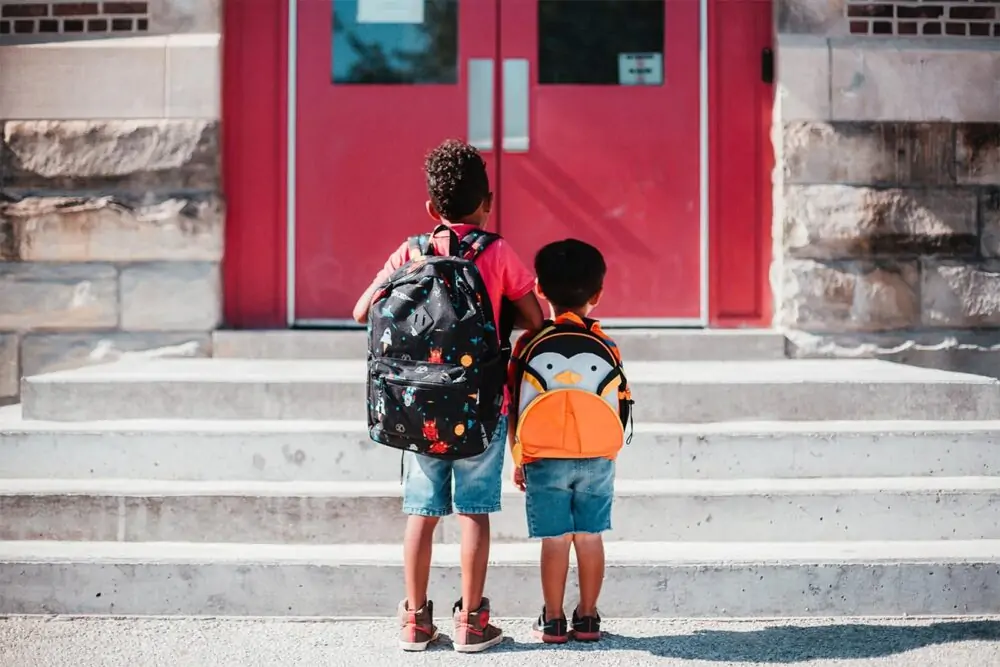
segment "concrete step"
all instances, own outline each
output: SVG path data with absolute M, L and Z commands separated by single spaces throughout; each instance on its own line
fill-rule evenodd
M 641 422 L 697 423 L 752 420 L 981 419 L 1000 419 L 1000 383 L 997 379 L 868 360 L 789 360 L 781 361 L 681 362 L 638 362 L 627 367 L 636 402 L 635 418 Z M 364 361 L 301 361 L 218 359 L 156 359 L 127 361 L 30 377 L 21 384 L 25 418 L 64 421 L 158 418 L 179 419 L 356 419 L 364 415 L 366 370 Z
M 811 617 L 994 614 L 1000 609 L 1000 541 L 780 543 L 609 543 L 601 610 L 606 617 Z M 321 546 L 228 544 L 0 542 L 0 614 L 62 614 L 240 616 L 391 616 L 404 590 L 399 544 Z M 538 546 L 533 544 L 493 545 L 487 588 L 496 615 L 531 617 L 539 612 Z M 429 593 L 445 616 L 459 589 L 458 545 L 436 546 Z
M 785 337 L 779 332 L 771 330 L 689 330 L 667 329 L 611 329 L 609 331 L 619 345 L 626 359 L 634 361 L 677 360 L 773 360 L 786 358 Z M 365 359 L 367 351 L 366 333 L 362 330 L 247 330 L 231 331 L 221 330 L 213 333 L 213 356 L 224 358 L 265 359 Z
M 84 422 L 54 422 L 22 420 L 19 407 L 0 408 L 0 478 L 104 479 L 300 481 L 398 481 L 400 458 L 396 451 L 371 443 L 362 421 L 239 421 L 171 420 Z M 702 479 L 937 476 L 947 477 L 1000 475 L 1000 422 L 774 422 L 715 424 L 637 424 L 634 438 L 616 462 L 619 479 Z
M 3 480 L 0 484 L 0 540 L 42 540 L 293 543 L 314 544 L 392 542 L 401 538 L 406 518 L 401 512 L 401 486 L 391 482 L 158 482 L 150 480 Z M 651 542 L 685 541 L 706 542 L 726 541 L 951 540 L 1000 539 L 1000 478 L 918 478 L 787 480 L 618 480 L 610 541 Z M 503 500 L 504 510 L 491 518 L 493 539 L 499 542 L 527 540 L 523 493 L 507 486 Z M 458 526 L 449 519 L 437 537 L 446 544 L 459 542 Z

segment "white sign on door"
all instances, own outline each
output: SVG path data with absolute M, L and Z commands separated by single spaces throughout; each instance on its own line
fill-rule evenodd
M 648 52 L 650 53 L 619 53 L 619 85 L 663 85 L 663 70 L 662 53 Z
M 357 19 L 358 23 L 397 23 L 422 24 L 424 20 L 424 8 L 425 0 L 358 0 L 358 10 Z

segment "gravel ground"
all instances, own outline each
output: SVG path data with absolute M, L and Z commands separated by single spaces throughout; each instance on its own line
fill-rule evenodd
M 403 654 L 394 648 L 396 625 L 387 620 L 342 621 L 256 619 L 16 618 L 0 618 L 0 667 L 243 667 L 441 665 L 487 664 L 498 667 L 558 667 L 563 665 L 614 666 L 658 665 L 687 667 L 807 664 L 813 667 L 983 667 L 1000 665 L 1000 619 L 882 620 L 711 621 L 607 620 L 607 639 L 598 645 L 571 644 L 561 647 L 544 647 L 530 637 L 530 622 L 523 620 L 498 620 L 510 636 L 501 647 L 482 655 L 454 654 L 446 637 L 425 654 Z

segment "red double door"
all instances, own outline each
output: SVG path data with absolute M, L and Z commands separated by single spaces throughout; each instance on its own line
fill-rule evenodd
M 487 160 L 496 201 L 493 223 L 529 265 L 537 248 L 550 241 L 573 236 L 595 244 L 604 252 L 610 269 L 600 317 L 663 324 L 697 324 L 703 317 L 700 103 L 700 0 L 312 0 L 298 3 L 296 66 L 294 266 L 294 313 L 297 323 L 341 323 L 349 317 L 354 301 L 386 257 L 406 236 L 429 230 L 421 168 L 426 152 L 445 138 L 461 138 L 479 147 Z

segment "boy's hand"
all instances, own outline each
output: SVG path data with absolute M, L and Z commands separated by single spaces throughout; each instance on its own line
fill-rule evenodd
M 526 488 L 525 483 L 523 472 L 523 468 L 521 466 L 514 467 L 513 480 L 518 489 L 524 492 Z

